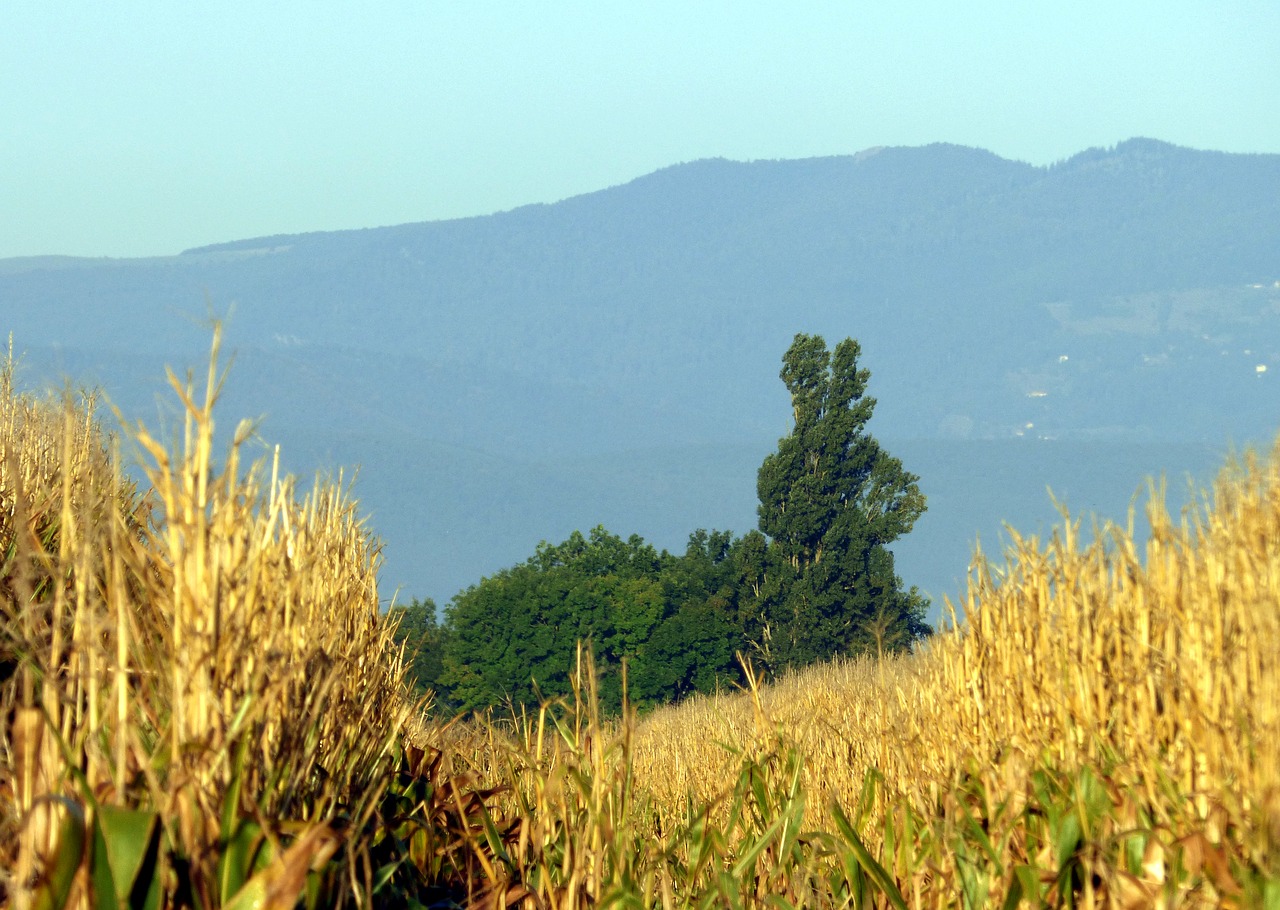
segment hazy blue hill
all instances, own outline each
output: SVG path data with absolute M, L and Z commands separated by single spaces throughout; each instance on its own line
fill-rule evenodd
M 1225 155 L 1136 139 L 1040 168 L 956 145 L 874 149 L 856 155 L 793 161 L 701 161 L 677 165 L 600 192 L 483 217 L 368 229 L 246 239 L 143 260 L 99 260 L 53 256 L 0 260 L 0 307 L 33 382 L 67 374 L 103 385 L 128 414 L 153 415 L 165 365 L 198 366 L 207 347 L 206 312 L 231 313 L 227 347 L 238 352 L 223 418 L 264 415 L 263 436 L 282 443 L 290 466 L 305 474 L 324 464 L 361 463 L 360 490 L 388 544 L 387 582 L 437 599 L 530 552 L 537 541 L 602 521 L 619 533 L 639 532 L 675 548 L 698 526 L 744 530 L 754 522 L 754 468 L 787 429 L 788 407 L 777 373 L 781 354 L 798 330 L 860 339 L 878 406 L 873 431 L 901 443 L 934 504 L 916 535 L 902 547 L 903 573 L 935 593 L 961 574 L 973 530 L 1042 520 L 1043 488 L 1070 474 L 1082 498 L 1122 508 L 1144 470 L 1207 470 L 1230 441 L 1269 439 L 1277 428 L 1280 330 L 1280 155 Z

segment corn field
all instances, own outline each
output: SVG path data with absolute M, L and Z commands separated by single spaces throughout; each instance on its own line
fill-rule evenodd
M 949 628 L 908 657 L 846 660 L 639 716 L 600 717 L 589 659 L 580 660 L 574 698 L 528 713 L 445 719 L 409 696 L 392 630 L 378 610 L 378 546 L 339 480 L 302 490 L 270 460 L 243 459 L 252 427 L 241 424 L 226 452 L 214 450 L 214 414 L 222 381 L 215 344 L 204 382 L 169 376 L 182 418 L 171 440 L 134 425 L 118 440 L 103 432 L 92 396 L 34 396 L 15 389 L 11 357 L 0 379 L 0 904 L 28 910 L 73 908 L 568 907 L 1280 907 L 1280 447 L 1233 461 L 1185 515 L 1170 516 L 1154 483 L 1144 506 L 1151 532 L 1139 549 L 1132 514 L 1122 526 L 1064 520 L 1048 541 L 1017 537 L 998 563 L 980 557 Z M 129 481 L 122 451 L 132 451 L 145 480 Z

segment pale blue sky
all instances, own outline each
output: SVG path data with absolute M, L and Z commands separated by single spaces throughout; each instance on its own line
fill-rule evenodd
M 175 3 L 171 0 L 3 0 L 0 4 L 0 257 L 49 253 L 126 256 L 173 253 L 194 245 L 274 233 L 362 227 L 485 213 L 603 188 L 670 164 L 716 155 L 743 160 L 851 153 L 870 146 L 954 142 L 1041 164 L 1140 134 L 1198 148 L 1280 153 L 1280 4 L 1273 0 L 1077 0 L 1073 2 L 880 0 L 860 2 L 490 2 L 459 0 L 266 0 Z

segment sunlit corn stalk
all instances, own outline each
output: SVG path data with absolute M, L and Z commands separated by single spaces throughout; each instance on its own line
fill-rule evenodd
M 357 827 L 370 818 L 387 783 L 409 705 L 403 694 L 398 650 L 378 613 L 375 547 L 341 488 L 321 483 L 300 501 L 273 461 L 270 485 L 264 489 L 265 464 L 243 467 L 239 455 L 249 436 L 242 425 L 221 463 L 215 467 L 213 411 L 221 384 L 216 339 L 204 392 L 169 376 L 183 410 L 182 438 L 168 446 L 140 427 L 133 430 L 153 492 L 141 497 L 124 478 L 88 406 L 34 400 L 14 392 L 11 366 L 0 373 L 0 539 L 5 559 L 0 599 L 0 702 L 6 718 L 0 737 L 8 786 L 0 787 L 0 852 L 14 873 L 5 890 L 19 906 L 49 901 L 55 870 L 77 849 L 71 871 L 91 862 L 91 849 L 74 845 L 101 826 L 98 807 L 126 806 L 152 813 L 164 830 L 166 855 L 181 859 L 186 888 L 208 909 L 234 898 L 216 880 L 221 848 L 245 819 L 262 819 L 275 839 L 298 835 L 281 857 L 312 864 L 335 847 L 329 820 Z M 369 899 L 372 883 L 357 876 L 362 843 L 350 844 L 342 893 Z M 88 900 L 89 883 L 73 874 L 74 887 L 58 899 L 75 904 Z
M 1018 799 L 1039 766 L 1105 768 L 1171 843 L 1196 830 L 1238 855 L 1276 856 L 1264 832 L 1280 820 L 1280 751 L 1273 747 L 1280 739 L 1280 442 L 1268 458 L 1249 456 L 1228 467 L 1200 504 L 1178 520 L 1166 513 L 1161 488 L 1152 485 L 1146 511 L 1152 530 L 1144 551 L 1134 544 L 1133 527 L 1095 526 L 1091 539 L 1070 518 L 1045 542 L 1015 535 L 1002 567 L 979 558 L 963 602 L 965 619 L 911 656 L 882 663 L 838 661 L 780 681 L 761 694 L 780 731 L 806 755 L 806 787 L 815 806 L 856 804 L 858 783 L 869 769 L 882 775 L 890 798 L 905 798 L 927 818 L 967 768 L 979 768 L 983 786 Z M 657 796 L 658 812 L 675 819 L 688 792 L 711 801 L 733 769 L 717 742 L 753 743 L 753 702 L 742 695 L 695 699 L 647 717 L 635 734 L 636 777 L 641 789 Z M 865 820 L 867 842 L 876 850 L 885 836 L 878 808 Z M 995 890 L 1012 888 L 1014 865 L 1010 859 Z

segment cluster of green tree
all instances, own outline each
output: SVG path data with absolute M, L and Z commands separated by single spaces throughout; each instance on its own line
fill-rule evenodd
M 917 480 L 866 431 L 876 402 L 866 395 L 869 372 L 858 367 L 859 345 L 848 338 L 829 352 L 821 336 L 798 335 L 784 357 L 781 376 L 791 395 L 795 428 L 764 461 L 758 474 L 759 528 L 738 539 L 727 531 L 694 531 L 683 556 L 657 550 L 635 534 L 625 540 L 598 526 L 586 536 L 576 532 L 560 544 L 541 543 L 531 559 L 482 580 L 454 597 L 439 625 L 430 601 L 402 608 L 401 635 L 413 657 L 412 674 L 420 686 L 433 689 L 442 705 L 464 710 L 509 702 L 526 705 L 569 693 L 580 641 L 592 649 L 603 707 L 618 710 L 625 692 L 639 707 L 664 703 L 740 681 L 739 651 L 751 655 L 755 664 L 776 674 L 840 654 L 903 650 L 931 632 L 924 619 L 928 604 L 915 588 L 904 590 L 888 545 L 907 532 L 926 507 Z
M 437 604 L 430 598 L 419 600 L 415 598 L 409 605 L 399 605 L 389 608 L 387 620 L 396 624 L 395 640 L 403 647 L 406 665 L 406 677 L 418 694 L 424 695 L 428 692 L 440 693 L 445 637 L 445 628 L 439 621 Z

